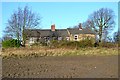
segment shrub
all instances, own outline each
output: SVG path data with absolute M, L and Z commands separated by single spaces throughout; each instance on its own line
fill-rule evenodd
M 47 42 L 43 41 L 42 40 L 39 44 L 43 46 L 47 46 Z
M 56 48 L 54 47 L 59 47 L 59 42 L 56 40 L 54 40 L 50 42 L 49 47 Z
M 54 40 L 50 41 L 50 43 L 48 44 L 44 42 L 39 43 L 35 43 L 31 46 L 49 46 L 51 48 L 70 48 L 75 49 L 89 47 L 94 47 L 94 39 L 90 38 L 86 38 L 86 39 L 79 41 L 72 41 L 60 40 L 62 41 Z
M 42 44 L 39 43 L 35 43 L 30 46 L 38 46 Z
M 94 39 L 90 38 L 92 39 L 87 38 L 85 39 L 80 41 L 80 47 L 93 47 L 94 45 Z
M 118 47 L 118 44 L 110 42 L 101 42 L 103 43 L 99 43 L 99 47 L 108 47 L 106 48 Z
M 16 47 L 20 47 L 20 41 L 19 41 L 15 39 L 10 39 L 12 40 L 6 40 L 2 42 L 2 46 L 3 48 Z
M 81 47 L 83 48 L 86 47 L 93 47 L 94 46 L 94 42 L 93 39 L 90 39 L 86 38 L 86 39 L 79 41 L 63 41 L 65 40 L 59 41 L 55 41 L 57 40 L 51 41 L 51 45 L 49 46 L 56 48 L 62 47 L 61 48 L 63 47 L 68 48 L 76 48 L 77 49 Z

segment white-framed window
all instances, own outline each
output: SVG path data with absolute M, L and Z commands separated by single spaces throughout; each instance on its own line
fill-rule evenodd
M 74 40 L 77 41 L 78 41 L 78 35 L 76 35 L 78 34 L 74 35 Z
M 62 37 L 58 37 L 58 40 L 62 40 Z
M 70 37 L 66 37 L 66 40 L 69 41 L 70 39 Z
M 34 38 L 32 36 L 29 40 L 29 43 L 34 43 Z

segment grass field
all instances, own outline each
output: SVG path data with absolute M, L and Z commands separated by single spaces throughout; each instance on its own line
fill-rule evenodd
M 83 48 L 75 49 L 59 48 L 51 48 L 53 49 L 46 47 L 41 47 L 35 46 L 33 47 L 17 48 L 11 48 L 3 49 L 2 52 L 1 56 L 4 58 L 12 57 L 16 57 L 20 58 L 25 57 L 31 57 L 46 56 L 70 56 L 79 55 L 83 55 L 98 56 L 113 55 L 118 55 L 118 50 L 117 46 L 116 48 L 109 48 L 95 47 Z

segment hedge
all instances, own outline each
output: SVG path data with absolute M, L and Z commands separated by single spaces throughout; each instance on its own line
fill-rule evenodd
M 3 48 L 16 47 L 20 47 L 20 41 L 19 41 L 15 39 L 10 39 L 12 40 L 6 40 L 2 42 L 2 46 Z
M 86 38 L 86 39 L 79 41 L 62 41 L 64 40 L 60 41 L 55 41 L 57 40 L 51 41 L 51 45 L 49 45 L 55 48 L 63 47 L 70 48 L 78 48 L 82 47 L 80 48 L 90 47 L 94 47 L 94 41 L 95 40 L 91 39 Z

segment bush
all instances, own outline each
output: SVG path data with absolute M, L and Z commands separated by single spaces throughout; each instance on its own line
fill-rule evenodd
M 99 47 L 104 47 L 109 48 L 118 47 L 118 44 L 110 42 L 101 42 L 103 43 L 99 43 Z
M 50 42 L 49 47 L 56 48 L 57 47 L 58 49 L 59 45 L 59 42 L 56 40 L 54 40 Z
M 48 44 L 44 42 L 39 43 L 35 43 L 31 46 L 49 46 L 51 48 L 68 48 L 75 49 L 89 47 L 94 47 L 94 39 L 90 38 L 91 39 L 87 38 L 86 39 L 79 41 L 72 41 L 60 40 L 62 41 L 54 40 L 50 41 L 50 43 Z
M 41 43 L 35 43 L 30 46 L 47 46 L 47 43 L 43 42 L 39 42 Z
M 84 47 L 82 48 L 87 47 L 94 47 L 94 39 L 90 38 L 92 39 L 87 38 L 85 39 L 80 41 L 80 47 Z
M 20 41 L 19 41 L 15 39 L 10 39 L 12 40 L 6 40 L 2 42 L 2 46 L 3 48 L 16 47 L 20 47 Z
M 51 45 L 49 46 L 56 48 L 60 48 L 58 47 L 62 48 L 60 47 L 70 48 L 74 48 L 78 49 L 79 48 L 92 47 L 94 46 L 94 42 L 93 39 L 90 39 L 86 38 L 86 39 L 79 41 L 63 41 L 65 40 L 59 41 L 55 41 L 57 40 L 51 41 Z

